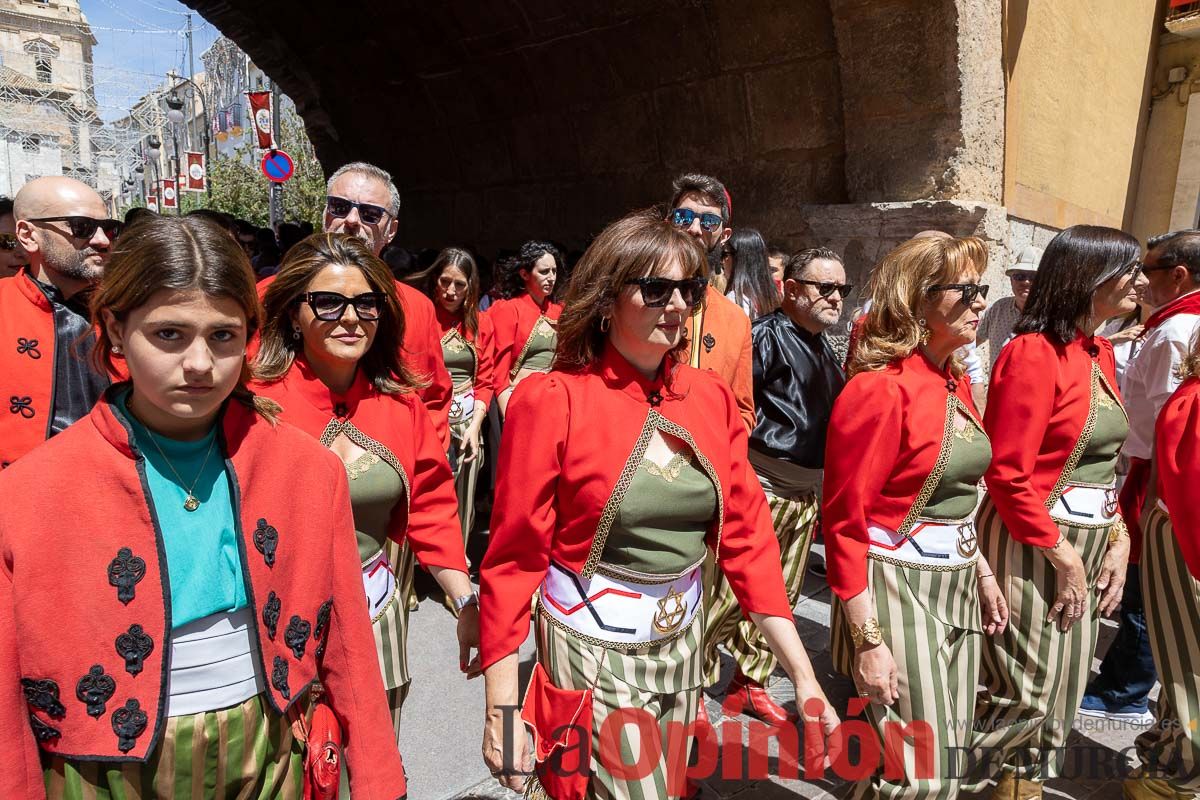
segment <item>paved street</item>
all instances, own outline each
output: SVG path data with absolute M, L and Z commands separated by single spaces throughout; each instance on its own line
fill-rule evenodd
M 410 796 L 415 800 L 517 798 L 515 794 L 502 790 L 488 774 L 480 757 L 483 699 L 482 679 L 468 683 L 458 674 L 453 618 L 436 599 L 426 599 L 412 618 L 409 651 L 413 663 L 414 685 L 406 705 L 402 750 L 409 776 Z M 853 685 L 833 671 L 828 650 L 829 589 L 810 573 L 795 614 L 798 626 L 832 702 L 842 709 Z M 758 800 L 843 797 L 849 789 L 844 782 L 830 780 L 818 783 L 774 779 L 754 782 L 710 780 L 703 784 L 703 800 L 734 797 Z M 1073 765 L 1101 756 L 1107 764 L 1121 750 L 1130 746 L 1140 729 L 1127 726 L 1091 726 L 1083 732 L 1077 727 L 1070 740 Z M 1120 800 L 1120 786 L 1117 780 L 1059 779 L 1048 783 L 1048 797 L 1077 799 Z M 721 711 L 718 695 L 705 697 L 710 719 L 718 727 L 726 718 Z M 782 701 L 791 699 L 791 684 L 783 677 L 772 686 L 772 694 Z M 1105 622 L 1101 638 L 1101 654 L 1114 634 L 1115 626 Z M 531 640 L 522 648 L 526 676 L 533 653 Z M 728 680 L 731 670 L 728 661 L 719 688 Z M 813 553 L 823 552 L 818 544 Z

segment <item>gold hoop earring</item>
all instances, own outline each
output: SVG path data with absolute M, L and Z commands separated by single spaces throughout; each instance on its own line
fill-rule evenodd
M 923 318 L 918 320 L 918 324 L 921 329 L 920 340 L 920 345 L 927 345 L 930 338 L 930 333 L 927 321 Z
M 600 322 L 599 327 L 601 333 L 606 333 L 610 330 L 611 326 L 611 318 L 607 317 L 602 317 Z

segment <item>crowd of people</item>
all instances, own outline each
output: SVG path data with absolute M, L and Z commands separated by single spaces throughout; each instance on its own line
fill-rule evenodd
M 693 731 L 726 657 L 734 663 L 723 707 L 839 746 L 839 717 L 814 669 L 793 618 L 814 540 L 823 536 L 833 604 L 829 643 L 836 667 L 851 678 L 881 745 L 895 748 L 890 727 L 927 723 L 932 764 L 907 756 L 854 787 L 855 797 L 950 798 L 993 781 L 996 800 L 1030 800 L 1058 773 L 1076 712 L 1141 719 L 1156 678 L 1163 688 L 1124 792 L 1134 800 L 1184 800 L 1200 788 L 1200 523 L 1190 491 L 1200 477 L 1195 417 L 1200 413 L 1200 231 L 1177 231 L 1142 244 L 1117 229 L 1074 225 L 1008 265 L 1012 294 L 988 307 L 988 249 L 981 239 L 923 230 L 873 265 L 856 312 L 842 256 L 822 246 L 791 252 L 732 222 L 732 196 L 716 177 L 680 175 L 663 206 L 631 212 L 602 229 L 581 255 L 535 240 L 489 264 L 464 247 L 414 255 L 396 246 L 400 193 L 385 170 L 355 161 L 329 177 L 322 231 L 259 232 L 217 211 L 110 219 L 96 191 L 68 177 L 36 178 L 0 209 L 0 436 L 0 703 L 0 740 L 16 758 L 0 775 L 0 796 L 34 797 L 284 797 L 325 790 L 364 800 L 407 796 L 398 740 L 412 673 L 406 640 L 418 566 L 437 583 L 456 619 L 460 672 L 485 679 L 483 759 L 500 784 L 535 798 L 661 798 L 699 790 L 671 784 L 672 730 Z M 1096 679 L 1088 684 L 1102 616 L 1120 611 L 1120 632 Z M 664 739 L 648 751 L 622 721 L 633 709 Z M 533 630 L 537 660 L 523 692 L 518 651 Z M 796 687 L 794 709 L 767 692 L 780 668 Z M 582 768 L 564 769 L 563 753 L 583 749 Z M 844 353 L 830 333 L 852 318 Z M 476 536 L 487 541 L 476 565 L 466 555 Z M 619 767 L 654 752 L 648 771 Z

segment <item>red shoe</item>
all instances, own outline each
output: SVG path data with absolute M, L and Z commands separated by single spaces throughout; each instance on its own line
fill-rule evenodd
M 798 719 L 798 715 L 790 713 L 772 699 L 763 685 L 749 679 L 739 669 L 735 673 L 729 685 L 722 709 L 726 715 L 733 716 L 744 713 L 775 726 L 782 726 L 786 724 L 794 724 Z

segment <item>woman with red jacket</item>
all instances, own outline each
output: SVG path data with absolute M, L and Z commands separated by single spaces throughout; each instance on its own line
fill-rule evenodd
M 962 722 L 972 718 L 983 636 L 1002 632 L 1007 622 L 1007 606 L 986 559 L 979 554 L 973 520 L 980 494 L 978 486 L 992 451 L 955 351 L 974 340 L 988 287 L 977 284 L 986 264 L 986 250 L 979 238 L 913 238 L 894 249 L 877 265 L 872 282 L 872 306 L 862 323 L 850 370 L 852 377 L 836 401 L 831 418 L 825 467 L 823 516 L 830 584 L 836 596 L 831 631 L 835 664 L 853 678 L 883 745 L 891 739 L 888 728 L 929 727 L 921 735 L 936 759 L 931 773 L 921 773 L 918 759 L 903 759 L 904 773 L 893 777 L 889 770 L 857 785 L 855 797 L 955 798 L 970 742 L 970 731 Z
M 687 730 L 700 712 L 703 679 L 701 567 L 710 548 L 748 616 L 755 621 L 795 684 L 799 709 L 808 698 L 818 702 L 827 734 L 836 723 L 796 631 L 780 572 L 778 548 L 763 493 L 748 463 L 746 432 L 731 391 L 718 377 L 680 362 L 685 316 L 704 296 L 706 259 L 699 243 L 652 212 L 638 212 L 611 225 L 591 244 L 570 280 L 554 371 L 528 379 L 516 392 L 504 433 L 489 549 L 481 569 L 481 650 L 486 680 L 485 762 L 503 784 L 519 790 L 536 759 L 536 780 L 550 797 L 667 797 L 669 766 L 688 762 L 688 737 L 667 737 L 668 730 Z M 512 740 L 506 710 L 518 705 L 518 648 L 529 632 L 530 598 L 536 594 L 538 664 L 521 713 L 533 729 L 536 751 L 529 755 L 523 731 Z M 622 754 L 614 733 L 661 737 L 661 747 L 643 746 L 659 756 L 649 773 L 638 779 L 615 769 Z M 577 753 L 581 746 L 592 754 L 580 764 L 564 765 L 556 756 L 567 746 Z
M 433 299 L 441 332 L 442 354 L 453 383 L 453 399 L 450 410 L 451 442 L 450 461 L 454 475 L 464 546 L 473 527 L 475 515 L 474 499 L 477 482 L 483 462 L 481 431 L 493 393 L 494 334 L 491 317 L 479 311 L 480 284 L 479 271 L 472 255 L 464 249 L 452 247 L 442 250 L 422 280 L 424 291 Z
M 1146 512 L 1140 567 L 1144 587 L 1147 631 L 1161 684 L 1155 724 L 1136 741 L 1141 768 L 1124 782 L 1124 794 L 1134 800 L 1187 800 L 1200 790 L 1200 629 L 1200 513 L 1195 494 L 1200 479 L 1200 341 L 1193 338 L 1191 352 L 1180 367 L 1185 380 L 1165 404 L 1157 419 L 1154 461 L 1157 467 L 1157 503 Z
M 97 353 L 104 367 L 132 377 L 111 387 L 88 416 L 0 474 L 0 686 L 0 743 L 10 756 L 0 775 L 0 796 L 7 798 L 156 797 L 191 796 L 202 785 L 206 797 L 298 797 L 302 789 L 304 752 L 291 727 L 317 679 L 344 731 L 350 785 L 356 797 L 392 800 L 406 793 L 402 766 L 392 739 L 350 534 L 353 525 L 346 479 L 337 460 L 303 432 L 275 421 L 276 404 L 247 392 L 246 344 L 261 321 L 253 275 L 244 253 L 224 231 L 204 219 L 153 217 L 135 224 L 118 243 L 91 304 L 99 326 Z
M 1047 246 L 1014 337 L 1004 348 L 993 369 L 985 420 L 994 455 L 985 477 L 989 499 L 978 513 L 981 546 L 1007 594 L 1012 614 L 1008 629 L 985 647 L 976 746 L 999 754 L 1001 773 L 995 798 L 1041 797 L 1043 781 L 1059 774 L 1062 750 L 1084 691 L 1098 635 L 1100 615 L 1114 610 L 1121 601 L 1130 541 L 1117 508 L 1113 474 L 1129 426 L 1117 389 L 1112 345 L 1094 332 L 1106 319 L 1133 311 L 1137 303 L 1141 250 L 1135 238 L 1115 229 L 1075 225 L 1058 234 Z
M 265 319 L 256 363 L 257 391 L 282 405 L 282 418 L 312 435 L 338 456 L 348 477 L 358 555 L 395 734 L 399 736 L 401 709 L 411 683 L 406 651 L 408 619 L 407 590 L 413 578 L 413 558 L 430 571 L 459 611 L 460 670 L 467 671 L 468 650 L 478 643 L 478 608 L 469 579 L 460 534 L 451 474 L 440 440 L 415 391 L 416 381 L 399 355 L 405 320 L 388 267 L 360 241 L 344 234 L 316 234 L 292 247 L 264 297 Z M 384 546 L 390 541 L 402 546 L 399 565 L 391 564 Z
M 523 245 L 508 274 L 500 276 L 505 285 L 502 289 L 507 299 L 496 302 L 487 311 L 495 332 L 494 389 L 501 418 L 505 414 L 512 391 L 522 380 L 532 374 L 548 372 L 553 362 L 557 341 L 556 324 L 563 307 L 552 299 L 559 274 L 563 271 L 562 256 L 556 247 L 546 242 L 530 241 Z

